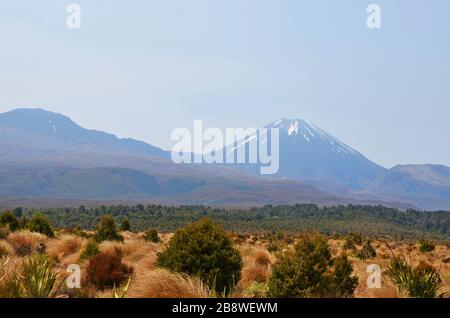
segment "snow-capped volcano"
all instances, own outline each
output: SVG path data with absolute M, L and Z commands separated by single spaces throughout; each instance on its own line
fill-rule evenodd
M 355 150 L 341 142 L 337 139 L 331 135 L 314 124 L 304 120 L 300 119 L 281 119 L 267 126 L 267 128 L 278 128 L 285 134 L 287 131 L 287 135 L 295 138 L 298 136 L 303 137 L 307 143 L 322 143 L 324 142 L 329 145 L 331 151 L 341 154 L 343 156 L 350 155 L 354 155 L 359 154 Z
M 377 175 L 386 169 L 376 164 L 365 157 L 360 153 L 317 126 L 311 123 L 301 119 L 281 119 L 264 127 L 267 128 L 279 128 L 279 138 L 280 164 L 277 176 L 294 178 L 304 180 L 329 186 L 335 186 L 356 189 L 360 189 Z M 245 164 L 238 168 L 253 172 L 257 172 L 255 165 Z

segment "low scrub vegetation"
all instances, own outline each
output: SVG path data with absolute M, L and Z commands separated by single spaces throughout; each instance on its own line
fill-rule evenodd
M 19 216 L 17 228 L 11 215 L 17 217 L 18 213 L 7 213 L 0 228 L 0 297 L 99 297 L 103 298 L 144 297 L 190 297 L 404 297 L 447 297 L 450 285 L 450 247 L 438 240 L 427 237 L 404 240 L 371 236 L 355 231 L 343 233 L 311 232 L 293 233 L 283 229 L 249 232 L 229 232 L 220 224 L 209 218 L 201 218 L 179 229 L 174 233 L 165 232 L 152 226 L 141 232 L 131 232 L 139 222 L 132 221 L 133 227 L 128 229 L 120 210 L 106 216 L 99 214 L 98 224 L 95 230 L 77 227 L 54 228 L 41 216 L 27 216 L 24 209 L 25 216 Z M 382 289 L 372 289 L 367 286 L 368 266 L 374 264 L 380 266 L 383 274 Z M 81 288 L 71 288 L 66 285 L 67 265 L 79 264 L 81 272 Z M 116 227 L 116 221 L 120 226 L 121 234 Z

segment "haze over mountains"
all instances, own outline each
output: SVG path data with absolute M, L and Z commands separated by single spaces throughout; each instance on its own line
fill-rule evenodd
M 20 109 L 0 114 L 0 198 L 43 198 L 113 200 L 119 199 L 138 200 L 176 204 L 241 205 L 255 205 L 311 202 L 324 205 L 354 203 L 382 204 L 406 208 L 416 206 L 425 209 L 450 209 L 450 168 L 443 166 L 399 166 L 388 170 L 371 161 L 358 152 L 316 126 L 300 119 L 293 120 L 283 119 L 266 126 L 280 128 L 280 168 L 277 175 L 270 177 L 259 176 L 256 165 L 199 165 L 185 164 L 177 165 L 171 162 L 169 152 L 134 139 L 120 139 L 113 135 L 98 131 L 84 129 L 65 116 L 40 109 Z

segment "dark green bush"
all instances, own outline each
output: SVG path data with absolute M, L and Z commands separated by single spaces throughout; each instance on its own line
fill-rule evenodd
M 157 262 L 158 266 L 164 267 L 179 272 L 199 277 L 206 284 L 211 288 L 220 293 L 228 294 L 240 279 L 242 266 L 242 259 L 238 251 L 233 246 L 233 242 L 222 227 L 212 222 L 208 219 L 203 219 L 181 229 L 176 232 L 170 241 L 166 250 L 158 255 Z
M 144 239 L 147 241 L 157 243 L 161 241 L 161 239 L 159 238 L 157 230 L 153 229 L 149 229 L 145 232 L 144 237 Z
M 122 222 L 120 227 L 120 231 L 130 231 L 131 227 L 130 223 L 128 219 L 129 218 L 125 218 Z
M 419 242 L 419 251 L 422 253 L 426 253 L 431 252 L 435 250 L 435 245 L 431 242 L 427 240 L 423 239 L 422 238 Z
M 94 256 L 100 254 L 99 246 L 98 246 L 97 242 L 93 241 L 94 240 L 89 240 L 86 245 L 79 257 L 79 262 L 83 262 L 88 260 Z
M 370 240 L 367 240 L 363 245 L 362 249 L 356 255 L 359 259 L 364 260 L 376 257 L 376 251 L 373 247 Z
M 51 225 L 48 219 L 42 215 L 40 214 L 35 214 L 28 223 L 27 226 L 29 230 L 33 232 L 37 232 L 45 235 L 51 238 L 55 236 Z
M 112 216 L 110 215 L 106 215 L 104 216 L 103 216 L 97 228 L 94 238 L 97 242 L 108 241 L 106 240 L 115 241 L 119 241 L 123 242 L 124 240 L 123 236 L 120 235 L 117 230 L 115 222 Z
M 353 232 L 351 232 L 346 235 L 345 240 L 344 248 L 347 250 L 355 250 L 356 248 L 356 246 L 358 246 L 362 245 L 363 241 L 363 238 L 361 234 L 359 233 Z
M 8 226 L 11 231 L 15 231 L 19 228 L 19 224 L 18 220 L 14 214 L 9 211 L 4 211 L 0 216 L 0 227 L 3 226 Z
M 351 297 L 356 286 L 357 278 L 351 276 L 353 269 L 346 257 L 338 258 L 333 262 L 327 242 L 323 237 L 317 234 L 306 235 L 306 236 L 299 240 L 292 250 L 290 250 L 281 255 L 273 267 L 271 276 L 268 283 L 268 297 L 283 297 L 287 298 L 302 297 Z
M 355 276 L 353 276 L 353 268 L 351 263 L 345 254 L 338 257 L 333 260 L 333 273 L 330 278 L 330 284 L 329 289 L 331 297 L 345 298 L 352 297 L 355 290 L 358 284 L 358 278 Z

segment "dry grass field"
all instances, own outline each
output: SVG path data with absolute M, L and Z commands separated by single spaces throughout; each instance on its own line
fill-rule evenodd
M 88 262 L 80 262 L 80 255 L 88 243 L 88 239 L 61 231 L 57 232 L 55 238 L 48 238 L 43 235 L 26 231 L 17 231 L 3 236 L 0 240 L 0 266 L 4 265 L 0 273 L 0 279 L 6 280 L 19 271 L 25 258 L 34 253 L 38 252 L 46 254 L 56 262 L 53 269 L 57 274 L 57 281 L 51 297 L 113 297 L 114 289 L 126 297 L 216 297 L 199 279 L 156 267 L 157 253 L 163 251 L 173 234 L 160 234 L 161 241 L 157 243 L 148 242 L 143 239 L 143 233 L 121 232 L 125 240 L 121 242 L 105 241 L 99 244 L 100 251 L 112 255 L 120 255 L 123 264 L 132 269 L 129 275 L 129 286 L 125 288 L 126 280 L 120 287 L 97 289 L 91 287 L 71 290 L 66 287 L 64 280 L 67 276 L 66 268 L 71 264 L 79 264 L 82 270 L 82 277 L 86 276 L 86 269 Z M 376 251 L 376 257 L 362 261 L 350 251 L 344 251 L 345 240 L 328 238 L 328 244 L 334 257 L 346 252 L 349 257 L 359 281 L 353 297 L 376 298 L 391 298 L 404 297 L 390 281 L 385 274 L 386 264 L 390 255 L 403 255 L 415 265 L 425 262 L 431 265 L 439 271 L 442 280 L 441 292 L 450 292 L 450 247 L 437 244 L 434 251 L 424 253 L 419 251 L 418 244 L 403 242 L 373 240 L 372 245 Z M 277 260 L 277 253 L 281 250 L 269 252 L 267 238 L 248 235 L 234 235 L 233 240 L 242 257 L 243 265 L 240 280 L 229 297 L 265 297 L 265 285 L 271 273 L 271 269 Z M 371 264 L 378 264 L 382 271 L 382 288 L 368 288 L 367 281 L 369 274 L 366 267 Z M 280 250 L 290 248 L 295 242 L 295 237 L 282 246 Z

